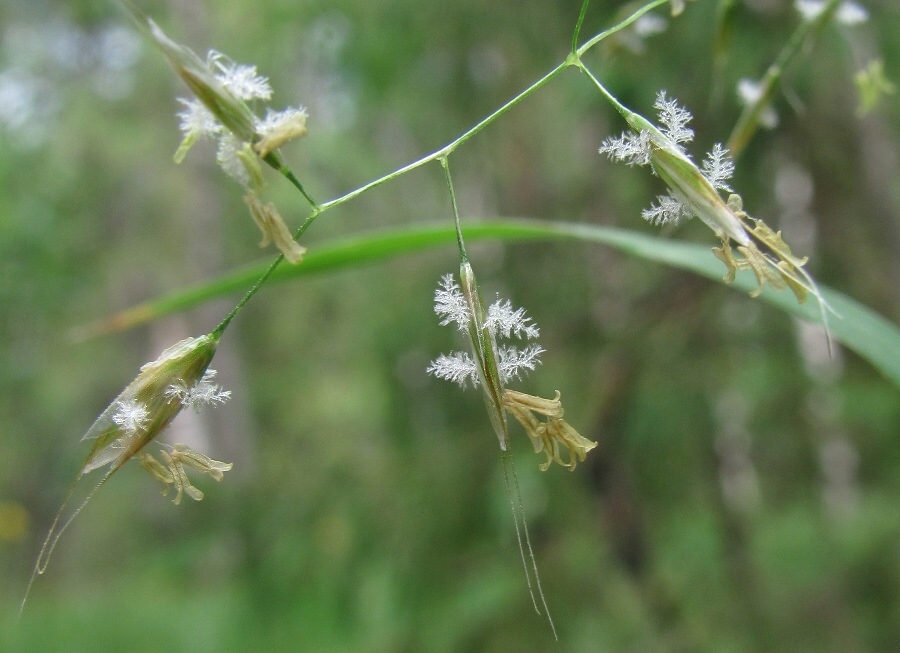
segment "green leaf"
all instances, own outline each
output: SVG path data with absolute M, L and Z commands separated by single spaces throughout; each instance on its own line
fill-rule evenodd
M 467 241 L 494 240 L 508 241 L 562 239 L 599 243 L 641 258 L 690 271 L 723 284 L 724 269 L 708 246 L 669 240 L 625 230 L 593 225 L 518 219 L 495 219 L 472 224 L 463 230 Z M 270 281 L 284 281 L 318 273 L 364 265 L 439 246 L 455 248 L 456 238 L 452 223 L 417 225 L 365 233 L 311 248 L 300 265 L 278 267 Z M 828 323 L 834 338 L 861 356 L 900 386 L 900 328 L 852 299 L 834 290 L 820 285 L 822 296 L 837 314 L 829 316 Z M 136 306 L 75 331 L 73 337 L 82 338 L 131 327 L 165 315 L 185 310 L 216 298 L 246 291 L 271 263 L 265 262 L 243 268 L 214 280 L 194 286 Z M 790 292 L 766 290 L 759 299 L 806 320 L 821 324 L 820 310 L 814 300 L 798 305 Z M 731 287 L 748 292 L 758 285 L 751 273 L 739 273 Z

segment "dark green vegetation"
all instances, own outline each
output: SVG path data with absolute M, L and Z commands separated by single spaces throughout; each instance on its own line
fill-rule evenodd
M 214 165 L 212 149 L 198 145 L 179 168 L 170 161 L 178 142 L 175 96 L 185 93 L 159 54 L 143 42 L 116 41 L 114 27 L 132 35 L 124 15 L 106 2 L 19 2 L 0 6 L 0 73 L 40 78 L 31 118 L 0 93 L 0 438 L 0 649 L 22 651 L 345 651 L 547 651 L 552 633 L 530 606 L 503 485 L 497 446 L 480 396 L 425 376 L 428 360 L 459 345 L 431 312 L 435 282 L 458 265 L 455 243 L 346 270 L 331 270 L 266 287 L 237 318 L 220 344 L 214 364 L 234 399 L 216 411 L 181 416 L 169 435 L 236 465 L 222 484 L 199 481 L 207 499 L 174 507 L 136 464 L 124 466 L 68 532 L 19 623 L 14 616 L 42 536 L 88 448 L 77 439 L 142 365 L 181 337 L 209 332 L 234 304 L 224 299 L 127 331 L 75 343 L 72 329 L 144 301 L 257 264 L 261 255 L 239 188 Z M 558 467 L 541 474 L 524 434 L 513 427 L 513 447 L 544 587 L 565 651 L 893 651 L 900 636 L 900 393 L 895 383 L 845 348 L 829 361 L 819 340 L 780 310 L 699 276 L 587 241 L 472 241 L 469 252 L 487 300 L 497 292 L 525 307 L 542 329 L 544 365 L 517 388 L 545 396 L 561 389 L 569 421 L 599 445 L 571 475 Z M 314 197 L 324 202 L 444 145 L 562 60 L 568 50 L 578 2 L 264 2 L 249 3 L 142 3 L 169 33 L 202 53 L 212 46 L 272 77 L 276 105 L 302 103 L 310 109 L 310 135 L 285 149 L 285 156 Z M 779 228 L 821 282 L 900 322 L 900 209 L 897 95 L 860 119 L 853 73 L 878 54 L 890 79 L 900 70 L 900 10 L 887 0 L 869 3 L 874 20 L 855 28 L 830 28 L 821 42 L 792 63 L 776 101 L 779 127 L 757 133 L 738 161 L 734 182 L 747 210 Z M 621 118 L 573 68 L 465 145 L 450 158 L 462 216 L 539 218 L 657 233 L 639 214 L 663 188 L 645 171 L 612 164 L 596 152 L 603 138 L 624 128 Z M 740 77 L 760 77 L 799 22 L 786 2 L 762 11 L 736 2 L 730 42 L 716 47 L 716 2 L 699 0 L 636 53 L 619 37 L 588 54 L 585 62 L 624 103 L 647 114 L 660 87 L 694 110 L 698 149 L 727 138 L 740 112 L 732 91 Z M 433 163 L 323 215 L 303 240 L 310 249 L 370 231 L 452 219 L 441 169 Z M 272 174 L 269 192 L 293 227 L 307 215 L 300 196 Z M 616 21 L 618 3 L 596 2 L 588 12 L 583 39 Z M 663 236 L 713 246 L 708 228 L 691 222 Z

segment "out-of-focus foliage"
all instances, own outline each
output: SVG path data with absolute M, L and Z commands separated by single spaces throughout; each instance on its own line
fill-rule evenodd
M 236 466 L 199 504 L 173 506 L 137 467 L 126 466 L 71 528 L 18 623 L 14 615 L 41 537 L 86 450 L 77 439 L 142 364 L 182 337 L 208 332 L 232 305 L 226 301 L 120 335 L 72 343 L 69 329 L 119 309 L 258 259 L 257 236 L 236 186 L 221 174 L 201 144 L 176 168 L 178 84 L 162 58 L 133 34 L 123 14 L 108 2 L 12 1 L 0 6 L 0 519 L 1 648 L 11 650 L 176 651 L 470 651 L 546 650 L 553 638 L 528 599 L 493 435 L 479 396 L 426 377 L 427 361 L 456 345 L 430 312 L 435 281 L 456 266 L 456 248 L 264 289 L 225 333 L 214 364 L 235 399 L 215 412 L 183 416 L 172 435 Z M 470 254 L 483 289 L 510 297 L 541 325 L 545 364 L 521 388 L 536 394 L 565 393 L 568 420 L 599 446 L 572 475 L 559 469 L 542 474 L 523 434 L 513 444 L 544 586 L 565 651 L 891 651 L 900 637 L 900 392 L 863 361 L 841 350 L 829 360 L 817 333 L 759 302 L 705 280 L 587 244 L 473 245 Z M 214 47 L 272 77 L 277 104 L 306 104 L 310 135 L 285 151 L 295 171 L 319 202 L 334 197 L 443 145 L 564 58 L 579 8 L 577 2 L 294 2 L 262 0 L 254 3 L 150 2 L 141 5 L 170 33 L 199 52 Z M 872 21 L 852 28 L 834 28 L 785 75 L 775 130 L 759 132 L 739 161 L 734 182 L 750 212 L 783 229 L 819 279 L 898 322 L 900 305 L 900 196 L 897 188 L 900 105 L 895 94 L 860 119 L 853 75 L 876 55 L 894 84 L 900 70 L 900 9 L 887 0 L 869 3 Z M 573 69 L 464 146 L 451 158 L 462 214 L 569 218 L 650 232 L 639 213 L 661 190 L 658 180 L 597 155 L 601 140 L 625 127 L 599 94 Z M 694 110 L 698 146 L 726 138 L 740 110 L 733 89 L 742 77 L 760 77 L 799 20 L 788 2 L 737 2 L 728 43 L 716 40 L 716 2 L 699 0 L 655 36 L 615 38 L 589 56 L 590 67 L 629 106 L 648 112 L 660 87 Z M 411 173 L 323 216 L 308 233 L 305 245 L 381 226 L 452 217 L 438 165 Z M 270 193 L 294 227 L 306 216 L 299 195 L 273 176 Z M 621 3 L 595 2 L 587 15 L 584 36 L 613 23 Z M 667 235 L 707 242 L 704 227 L 690 224 Z

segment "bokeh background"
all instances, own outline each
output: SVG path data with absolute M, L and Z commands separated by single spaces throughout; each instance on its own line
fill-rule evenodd
M 573 243 L 479 244 L 469 252 L 487 298 L 499 292 L 526 308 L 543 330 L 544 365 L 517 388 L 546 396 L 561 389 L 569 421 L 600 445 L 576 471 L 541 471 L 524 435 L 517 431 L 514 455 L 543 583 L 561 640 L 530 607 L 495 440 L 480 396 L 426 376 L 427 361 L 461 344 L 431 313 L 436 280 L 457 266 L 455 244 L 380 264 L 268 287 L 242 312 L 224 338 L 214 364 L 234 399 L 221 408 L 181 416 L 169 436 L 236 465 L 222 484 L 198 481 L 208 498 L 174 507 L 136 464 L 122 468 L 67 532 L 20 621 L 15 617 L 39 544 L 86 451 L 79 437 L 143 363 L 180 338 L 209 331 L 237 300 L 235 296 L 129 331 L 78 342 L 72 329 L 131 305 L 265 258 L 237 187 L 214 165 L 212 147 L 200 145 L 175 167 L 177 96 L 185 92 L 160 55 L 137 37 L 119 8 L 107 1 L 3 0 L 0 17 L 0 649 L 12 651 L 841 651 L 895 651 L 900 637 L 900 399 L 897 387 L 846 349 L 827 358 L 820 332 L 719 284 L 593 245 Z M 147 0 L 140 5 L 172 35 L 202 53 L 213 47 L 271 77 L 277 107 L 301 103 L 310 109 L 310 135 L 285 151 L 292 166 L 317 200 L 331 199 L 445 144 L 566 57 L 578 1 L 257 0 L 251 3 Z M 887 76 L 900 81 L 900 8 L 891 0 L 872 0 L 867 24 L 831 29 L 790 68 L 775 105 L 779 125 L 758 134 L 740 160 L 734 184 L 749 211 L 780 227 L 823 282 L 900 322 L 900 102 L 895 94 L 861 118 L 853 74 L 872 58 L 882 58 Z M 451 162 L 463 217 L 526 216 L 655 231 L 639 217 L 662 187 L 647 171 L 608 163 L 596 149 L 624 123 L 573 69 L 454 153 Z M 791 2 L 735 0 L 729 41 L 716 47 L 717 2 L 699 0 L 674 22 L 665 13 L 592 51 L 586 62 L 626 104 L 647 113 L 661 87 L 694 110 L 697 154 L 728 134 L 739 114 L 738 80 L 759 77 L 799 23 Z M 432 164 L 324 215 L 307 234 L 306 246 L 377 228 L 452 219 L 440 167 Z M 306 216 L 300 196 L 273 176 L 270 193 L 293 226 Z M 585 37 L 626 15 L 622 2 L 595 2 L 589 8 Z M 714 244 L 703 224 L 687 224 L 664 235 Z

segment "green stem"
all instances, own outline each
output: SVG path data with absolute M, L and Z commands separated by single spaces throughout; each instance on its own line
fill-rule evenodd
M 285 259 L 281 253 L 272 263 L 244 296 L 232 310 L 220 323 L 213 331 L 213 335 L 220 337 L 235 316 L 268 280 Z M 309 227 L 321 211 L 321 207 L 311 200 L 309 201 L 313 206 L 313 211 L 296 232 L 293 237 L 296 242 L 302 235 Z M 287 168 L 283 168 L 282 171 L 287 170 L 287 174 L 283 172 L 288 179 L 296 180 L 292 172 Z M 303 190 L 298 180 L 295 185 L 299 187 L 306 197 L 309 198 Z
M 566 60 L 568 64 L 576 67 L 587 76 L 614 107 L 626 120 L 636 115 L 607 90 L 603 84 L 588 70 L 581 60 L 583 55 L 600 41 L 632 24 L 642 16 L 652 10 L 670 1 L 671 0 L 654 0 L 636 11 L 620 23 L 594 36 L 579 48 L 575 49 L 573 44 L 573 51 Z M 582 14 L 579 18 L 579 28 L 587 7 L 587 0 L 582 7 Z M 577 27 L 575 36 L 577 40 L 578 29 Z
M 289 167 L 286 166 L 277 151 L 268 154 L 263 159 L 267 164 L 281 174 L 300 192 L 310 205 L 314 211 L 318 211 L 320 207 L 318 203 L 311 196 L 306 190 L 302 184 Z
M 448 158 L 445 156 L 439 159 L 444 172 L 452 207 L 454 218 L 458 247 L 460 254 L 461 261 L 468 261 L 468 256 L 462 234 L 460 218 L 457 202 L 450 172 Z
M 568 62 L 564 62 L 556 67 L 474 126 L 455 139 L 438 150 L 368 183 L 342 196 L 324 203 L 321 207 L 322 212 L 346 202 L 375 187 L 379 186 L 428 163 L 445 158 L 459 146 L 480 132 L 491 123 L 548 82 L 568 66 Z
M 603 85 L 579 59 L 574 64 L 577 68 L 589 78 L 598 89 L 614 107 L 627 121 L 629 117 L 636 114 L 625 106 L 614 96 Z
M 577 56 L 577 45 L 580 32 L 587 10 L 590 0 L 584 0 L 580 12 L 573 35 L 572 44 L 572 53 Z
M 284 260 L 284 256 L 280 254 L 231 311 L 219 324 L 213 331 L 211 335 L 216 337 L 220 337 L 233 319 L 237 314 L 266 282 Z
M 612 27 L 594 36 L 574 52 L 574 58 L 579 58 L 598 43 L 611 35 L 616 33 L 629 26 L 642 16 L 652 10 L 660 6 L 669 2 L 671 0 L 654 0 L 636 11 L 623 21 Z
M 280 157 L 274 151 L 263 158 L 265 162 L 284 176 L 304 197 L 312 208 L 312 212 L 294 235 L 294 241 L 298 240 L 321 211 L 321 207 L 310 195 L 289 167 L 285 166 Z M 284 260 L 284 255 L 279 255 L 236 305 L 214 330 L 211 334 L 219 338 L 236 315 L 267 281 Z
M 311 206 L 314 212 L 317 213 L 321 210 L 320 206 L 305 189 L 300 181 L 295 176 L 291 169 L 283 167 L 280 171 L 290 182 L 295 188 L 297 188 Z
M 758 128 L 761 116 L 771 102 L 778 84 L 786 67 L 800 51 L 808 36 L 818 34 L 830 20 L 839 7 L 841 0 L 830 0 L 822 11 L 813 21 L 803 21 L 791 36 L 788 42 L 768 69 L 760 82 L 759 97 L 744 108 L 728 140 L 727 147 L 732 158 L 737 158 Z
M 466 254 L 459 223 L 459 216 L 447 166 L 447 157 L 458 147 L 479 133 L 498 118 L 549 82 L 569 66 L 576 66 L 588 74 L 611 102 L 622 112 L 632 113 L 615 99 L 581 64 L 580 57 L 605 38 L 629 26 L 641 16 L 670 0 L 654 0 L 635 12 L 618 24 L 596 35 L 576 50 L 575 45 L 587 9 L 588 1 L 584 1 L 576 27 L 573 40 L 573 50 L 564 61 L 444 147 L 339 197 L 321 204 L 317 203 L 275 152 L 265 158 L 266 163 L 284 175 L 304 197 L 312 208 L 312 212 L 293 237 L 297 240 L 318 216 L 329 209 L 349 201 L 369 190 L 433 161 L 440 161 L 447 176 L 456 220 L 458 240 L 461 256 L 465 258 Z M 212 333 L 220 337 L 235 316 L 267 281 L 284 259 L 280 254 L 241 300 Z
M 459 146 L 480 132 L 487 126 L 510 109 L 550 81 L 568 67 L 574 65 L 580 67 L 580 57 L 602 40 L 626 28 L 643 15 L 655 8 L 670 1 L 668 0 L 653 0 L 616 25 L 596 35 L 572 53 L 563 61 L 542 77 L 457 138 L 438 150 L 362 186 L 342 196 L 324 203 L 320 208 L 321 212 L 350 200 L 375 187 L 379 186 L 423 165 L 449 155 Z M 587 7 L 587 2 L 584 2 L 575 33 L 576 40 Z M 619 107 L 623 106 L 601 86 L 601 90 Z

